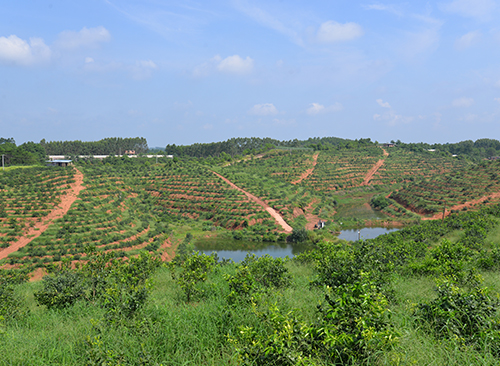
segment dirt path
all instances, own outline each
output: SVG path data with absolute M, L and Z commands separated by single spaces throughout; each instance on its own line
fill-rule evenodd
M 298 184 L 312 174 L 317 163 L 317 159 L 319 155 L 319 153 L 313 155 L 313 159 L 312 168 L 311 168 L 307 170 L 303 173 L 301 174 L 300 178 L 295 181 L 291 182 L 293 184 Z
M 460 210 L 466 207 L 470 207 L 476 204 L 482 203 L 486 200 L 500 198 L 500 192 L 497 192 L 490 195 L 484 196 L 478 199 L 465 202 L 465 203 L 453 206 L 445 210 L 445 217 L 450 215 L 451 214 L 451 210 Z M 443 213 L 441 213 L 443 212 L 437 213 L 430 217 L 422 217 L 422 220 L 435 220 L 442 219 L 443 217 Z
M 237 186 L 226 178 L 215 172 L 212 172 L 217 176 L 223 180 L 227 183 L 233 188 L 243 193 L 250 199 L 262 206 L 276 221 L 284 230 L 284 231 L 289 233 L 293 231 L 292 227 L 286 223 L 279 213 L 272 208 L 266 203 L 261 199 L 249 193 Z
M 361 186 L 365 186 L 368 185 L 373 176 L 384 163 L 385 159 L 389 154 L 385 149 L 383 149 L 384 159 L 380 159 L 368 172 L 365 176 L 363 183 L 362 182 Z
M 44 232 L 53 221 L 65 215 L 77 197 L 80 191 L 84 189 L 83 182 L 83 175 L 79 170 L 75 168 L 76 172 L 75 177 L 75 182 L 71 184 L 70 188 L 66 194 L 61 197 L 61 203 L 39 222 L 36 223 L 34 227 L 30 228 L 28 232 L 16 242 L 4 249 L 0 251 L 0 260 L 5 258 L 10 254 L 25 246 Z
M 264 154 L 259 154 L 252 157 L 246 157 L 239 160 L 233 162 L 229 162 L 222 166 L 225 167 L 230 166 L 234 164 L 234 163 L 238 163 L 242 161 L 246 161 L 254 159 L 258 159 L 264 157 Z

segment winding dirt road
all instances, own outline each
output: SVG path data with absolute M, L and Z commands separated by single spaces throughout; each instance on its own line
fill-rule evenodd
M 277 211 L 276 211 L 261 199 L 244 190 L 237 186 L 228 179 L 213 171 L 213 173 L 227 183 L 233 188 L 243 193 L 250 199 L 262 206 L 276 221 L 283 229 L 285 232 L 290 233 L 293 231 L 292 227 L 286 223 L 286 222 Z
M 77 198 L 80 191 L 84 189 L 83 182 L 83 175 L 79 170 L 75 168 L 76 172 L 75 177 L 75 182 L 71 184 L 70 188 L 66 194 L 61 198 L 61 202 L 58 207 L 51 211 L 48 215 L 43 218 L 41 222 L 37 222 L 34 227 L 30 228 L 27 234 L 8 247 L 0 251 L 0 260 L 5 258 L 10 254 L 25 246 L 44 232 L 54 220 L 60 218 L 66 214 L 73 203 Z
M 312 168 L 311 168 L 307 170 L 303 173 L 301 174 L 300 178 L 295 181 L 291 182 L 291 184 L 298 184 L 312 174 L 317 163 L 317 159 L 319 155 L 319 153 L 313 155 L 313 159 Z
M 363 183 L 361 183 L 361 186 L 365 186 L 368 185 L 373 176 L 384 163 L 385 159 L 389 154 L 385 149 L 383 149 L 384 159 L 380 159 L 368 172 L 365 176 Z
M 445 217 L 451 214 L 451 210 L 460 210 L 466 207 L 470 207 L 476 204 L 482 203 L 482 202 L 486 200 L 500 198 L 500 192 L 496 192 L 490 195 L 484 196 L 478 199 L 465 202 L 465 203 L 453 206 L 445 210 Z M 443 212 L 437 213 L 430 217 L 422 217 L 422 220 L 435 220 L 442 219 L 443 217 L 443 213 L 441 213 Z

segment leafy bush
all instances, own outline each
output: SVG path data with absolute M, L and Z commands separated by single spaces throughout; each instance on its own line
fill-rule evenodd
M 44 276 L 42 280 L 43 282 L 43 288 L 34 294 L 36 302 L 40 305 L 44 305 L 48 308 L 56 308 L 61 309 L 73 305 L 75 302 L 83 297 L 85 288 L 82 274 L 75 271 L 65 271 L 60 273 Z
M 201 282 L 206 281 L 208 275 L 216 264 L 215 258 L 213 256 L 209 256 L 203 253 L 195 252 L 187 255 L 184 261 L 180 266 L 180 273 L 172 272 L 172 275 L 177 283 L 181 288 L 185 295 L 187 302 L 190 302 L 194 296 L 202 292 L 196 286 Z
M 376 195 L 371 199 L 370 204 L 373 208 L 378 210 L 382 210 L 388 206 L 390 205 L 390 201 L 385 197 L 382 195 Z
M 292 233 L 288 238 L 289 241 L 295 243 L 301 243 L 307 241 L 308 237 L 307 230 L 304 228 L 294 228 Z
M 437 298 L 429 302 L 419 304 L 414 314 L 419 322 L 427 325 L 428 329 L 440 338 L 455 338 L 467 343 L 474 343 L 479 341 L 479 339 L 493 329 L 497 323 L 493 317 L 500 303 L 497 297 L 492 296 L 486 288 L 482 288 L 476 283 L 468 290 L 457 286 L 456 282 L 447 278 L 439 280 L 437 286 Z

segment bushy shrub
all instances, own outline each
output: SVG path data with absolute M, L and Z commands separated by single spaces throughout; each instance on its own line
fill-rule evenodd
M 459 287 L 453 279 L 447 278 L 441 278 L 437 284 L 437 298 L 429 302 L 420 303 L 414 313 L 416 320 L 425 325 L 428 330 L 433 333 L 439 338 L 452 338 L 468 344 L 473 343 L 477 344 L 481 339 L 493 332 L 498 332 L 498 321 L 494 319 L 497 307 L 499 304 L 498 296 L 494 296 L 485 288 L 480 287 L 478 282 L 472 283 L 469 289 Z
M 203 253 L 194 252 L 185 256 L 185 260 L 180 265 L 180 272 L 176 273 L 175 269 L 171 272 L 174 279 L 181 288 L 184 293 L 187 302 L 190 302 L 194 296 L 202 293 L 202 291 L 198 289 L 198 283 L 206 281 L 208 275 L 216 264 L 215 258 L 213 256 L 209 256 Z
M 75 271 L 65 271 L 58 273 L 44 276 L 42 280 L 43 284 L 43 288 L 34 294 L 36 302 L 40 305 L 44 305 L 48 308 L 55 308 L 59 309 L 71 306 L 78 300 L 84 296 L 84 280 L 82 274 Z

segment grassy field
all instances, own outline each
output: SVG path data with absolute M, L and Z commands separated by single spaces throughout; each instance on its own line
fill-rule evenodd
M 462 191 L 460 201 L 496 191 L 497 163 L 485 162 L 473 167 L 451 159 L 393 151 L 368 185 L 361 185 L 366 174 L 384 155 L 379 147 L 349 150 L 320 151 L 312 173 L 298 184 L 291 184 L 312 167 L 315 151 L 272 151 L 261 158 L 210 168 L 193 161 L 170 161 L 157 164 L 116 160 L 113 164 L 82 164 L 78 168 L 84 175 L 84 189 L 65 216 L 53 221 L 46 232 L 0 262 L 0 365 L 330 365 L 334 364 L 405 365 L 492 365 L 500 363 L 500 277 L 500 207 L 488 202 L 440 220 L 421 222 L 391 199 L 381 211 L 369 206 L 374 197 L 386 197 L 394 190 L 411 193 L 409 187 L 439 186 L 443 192 L 427 191 L 420 196 L 429 202 Z M 11 170 L 0 175 L 2 206 L 2 242 L 8 247 L 36 217 L 50 211 L 74 181 L 73 169 L 32 168 Z M 195 239 L 227 240 L 229 246 L 242 241 L 285 241 L 309 246 L 311 250 L 288 260 L 249 257 L 239 264 L 191 252 Z M 345 227 L 406 219 L 410 226 L 376 239 L 352 243 L 340 241 L 332 234 L 342 221 Z M 296 230 L 287 238 L 267 212 L 214 175 L 211 168 L 274 207 Z M 325 231 L 304 231 L 306 223 L 321 216 L 333 222 Z M 26 282 L 25 274 L 41 266 L 51 273 L 40 282 Z
M 499 363 L 498 306 L 500 257 L 497 243 L 492 247 L 490 241 L 498 237 L 500 211 L 498 207 L 475 213 L 466 213 L 447 218 L 444 223 L 428 222 L 368 241 L 349 245 L 341 241 L 320 244 L 313 250 L 292 260 L 247 257 L 245 262 L 217 264 L 211 257 L 195 254 L 185 256 L 168 265 L 155 263 L 145 254 L 136 262 L 118 261 L 99 272 L 100 293 L 93 297 L 90 288 L 82 287 L 80 295 L 69 285 L 72 274 L 79 276 L 81 283 L 91 285 L 94 274 L 85 265 L 81 270 L 57 269 L 50 277 L 58 280 L 8 285 L 6 274 L 2 273 L 3 299 L 15 298 L 15 312 L 4 310 L 0 331 L 0 365 L 89 365 L 96 364 L 119 365 L 314 365 L 349 364 L 392 365 L 494 365 Z M 66 297 L 53 293 L 54 285 L 59 288 Z M 15 289 L 11 296 L 4 290 L 10 287 Z

